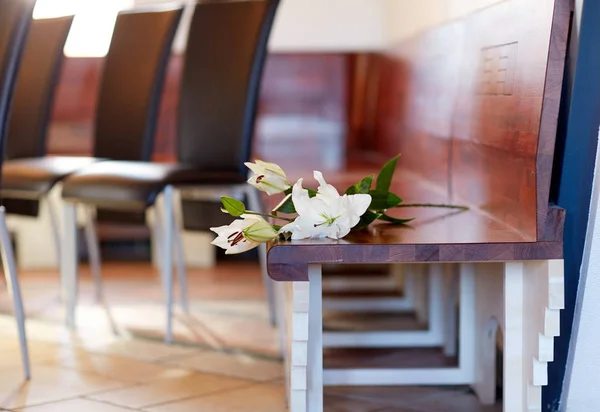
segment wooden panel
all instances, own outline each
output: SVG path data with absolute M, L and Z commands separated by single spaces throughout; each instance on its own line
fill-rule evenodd
M 461 262 L 560 259 L 563 253 L 562 236 L 564 211 L 548 207 L 548 194 L 568 26 L 568 0 L 512 0 L 503 2 L 434 28 L 394 47 L 381 67 L 376 144 L 381 160 L 402 152 L 393 190 L 409 203 L 438 203 L 446 201 L 470 205 L 470 211 L 456 212 L 443 209 L 408 208 L 392 211 L 399 217 L 416 217 L 413 223 L 402 227 L 382 224 L 340 240 L 276 241 L 269 250 L 269 275 L 276 280 L 307 280 L 307 263 Z M 345 170 L 328 178 L 341 189 L 377 168 L 361 166 L 363 170 Z
M 468 204 L 513 227 L 528 240 L 544 239 L 553 155 L 569 19 L 569 0 L 548 0 L 513 0 L 503 2 L 465 17 L 434 28 L 393 48 L 388 53 L 391 69 L 382 75 L 378 124 L 377 148 L 384 159 L 400 151 L 401 155 L 400 166 L 415 172 L 443 188 L 447 201 Z

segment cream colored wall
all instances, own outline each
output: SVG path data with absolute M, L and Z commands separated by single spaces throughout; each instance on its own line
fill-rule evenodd
M 385 21 L 388 44 L 400 41 L 410 37 L 428 28 L 444 22 L 462 17 L 475 11 L 506 0 L 387 0 L 386 9 L 386 17 Z
M 300 52 L 381 50 L 387 45 L 385 18 L 387 10 L 387 0 L 282 0 L 271 35 L 270 50 L 281 52 L 289 51 Z M 185 48 L 187 28 L 189 24 L 191 15 L 188 10 L 184 16 L 175 43 L 175 50 L 180 51 Z M 193 4 L 196 0 L 184 0 L 189 4 Z M 137 0 L 146 3 L 153 0 Z
M 282 0 L 273 31 L 270 46 L 272 50 L 285 51 L 313 50 L 318 51 L 341 50 L 382 50 L 387 43 L 385 22 L 386 10 L 386 0 Z

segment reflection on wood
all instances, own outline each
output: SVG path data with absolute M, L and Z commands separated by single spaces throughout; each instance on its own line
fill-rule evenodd
M 549 189 L 569 19 L 569 0 L 545 1 L 516 0 L 504 2 L 435 28 L 394 47 L 388 54 L 390 70 L 385 70 L 380 99 L 378 149 L 384 158 L 393 153 L 403 153 L 400 165 L 445 188 L 448 202 L 471 204 L 514 228 L 530 241 L 543 238 L 549 198 Z
M 319 164 L 331 162 L 339 164 L 343 155 L 346 117 L 346 70 L 350 55 L 341 53 L 323 54 L 273 54 L 268 57 L 264 77 L 259 105 L 255 151 L 270 158 L 282 158 L 290 148 L 300 146 L 305 151 L 301 157 L 316 158 Z M 49 152 L 59 154 L 87 154 L 91 152 L 95 105 L 103 59 L 93 58 L 66 58 L 57 91 L 50 130 Z M 158 160 L 171 160 L 174 152 L 179 81 L 183 61 L 182 56 L 174 55 L 170 61 L 160 109 L 154 157 Z

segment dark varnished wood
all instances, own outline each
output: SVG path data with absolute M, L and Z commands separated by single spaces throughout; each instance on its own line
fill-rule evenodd
M 558 235 L 551 242 L 532 241 L 516 229 L 483 210 L 475 208 L 465 211 L 435 208 L 400 208 L 389 212 L 392 216 L 416 219 L 404 227 L 381 223 L 373 224 L 368 230 L 352 233 L 343 239 L 337 241 L 326 239 L 319 240 L 279 241 L 271 245 L 268 256 L 269 274 L 273 279 L 282 281 L 295 280 L 307 280 L 307 263 L 347 263 L 351 264 L 378 263 L 393 263 L 491 261 L 558 259 L 562 257 L 562 236 Z M 417 176 L 413 172 L 400 171 L 395 174 L 392 190 L 400 195 L 406 203 L 423 202 L 445 202 L 446 196 L 444 190 Z M 328 180 L 337 187 L 340 192 L 351 183 L 376 169 L 361 168 L 354 171 L 330 175 Z M 561 209 L 553 208 L 557 230 L 561 230 L 565 215 Z M 278 200 L 273 197 L 268 200 L 274 203 Z
M 556 128 L 570 16 L 568 0 L 514 0 L 500 3 L 457 20 L 435 27 L 388 50 L 386 64 L 378 77 L 380 84 L 378 119 L 374 136 L 377 149 L 383 159 L 395 153 L 402 153 L 401 165 L 446 188 L 450 200 L 465 199 L 513 226 L 532 240 L 544 240 Z
M 562 238 L 565 211 L 547 207 L 569 17 L 568 0 L 515 0 L 504 2 L 434 28 L 394 47 L 378 66 L 380 83 L 377 141 L 374 145 L 384 159 L 401 152 L 394 190 L 408 203 L 449 203 L 469 205 L 470 211 L 459 212 L 445 209 L 400 209 L 392 212 L 395 216 L 417 218 L 409 225 L 400 227 L 384 224 L 374 225 L 367 231 L 350 235 L 341 240 L 276 241 L 269 249 L 269 274 L 273 279 L 283 281 L 307 281 L 308 263 L 389 263 L 494 261 L 560 259 L 563 253 Z M 365 173 L 346 171 L 329 179 L 341 189 Z

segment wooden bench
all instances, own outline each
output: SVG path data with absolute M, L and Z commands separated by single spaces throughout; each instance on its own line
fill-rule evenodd
M 279 284 L 285 309 L 280 324 L 283 331 L 291 411 L 323 411 L 323 385 L 386 385 L 450 383 L 471 385 L 483 403 L 495 401 L 495 355 L 497 329 L 502 330 L 504 362 L 504 411 L 541 411 L 541 387 L 547 383 L 547 363 L 553 359 L 553 338 L 558 335 L 559 310 L 563 308 L 563 271 L 562 267 L 564 211 L 551 205 L 550 189 L 555 136 L 570 15 L 569 0 L 513 0 L 499 3 L 434 28 L 392 48 L 381 67 L 379 99 L 377 105 L 378 133 L 370 144 L 386 158 L 402 152 L 393 190 L 408 203 L 449 203 L 469 205 L 470 211 L 458 212 L 444 209 L 410 208 L 394 210 L 393 215 L 417 218 L 408 227 L 398 227 L 382 224 L 340 240 L 279 241 L 269 246 L 268 273 Z M 426 264 L 439 287 L 445 287 L 448 265 L 454 265 L 458 272 L 456 284 L 460 298 L 458 366 L 431 369 L 382 367 L 323 370 L 323 348 L 330 338 L 322 329 L 322 266 L 331 264 Z M 363 164 L 325 177 L 341 189 L 378 168 Z

